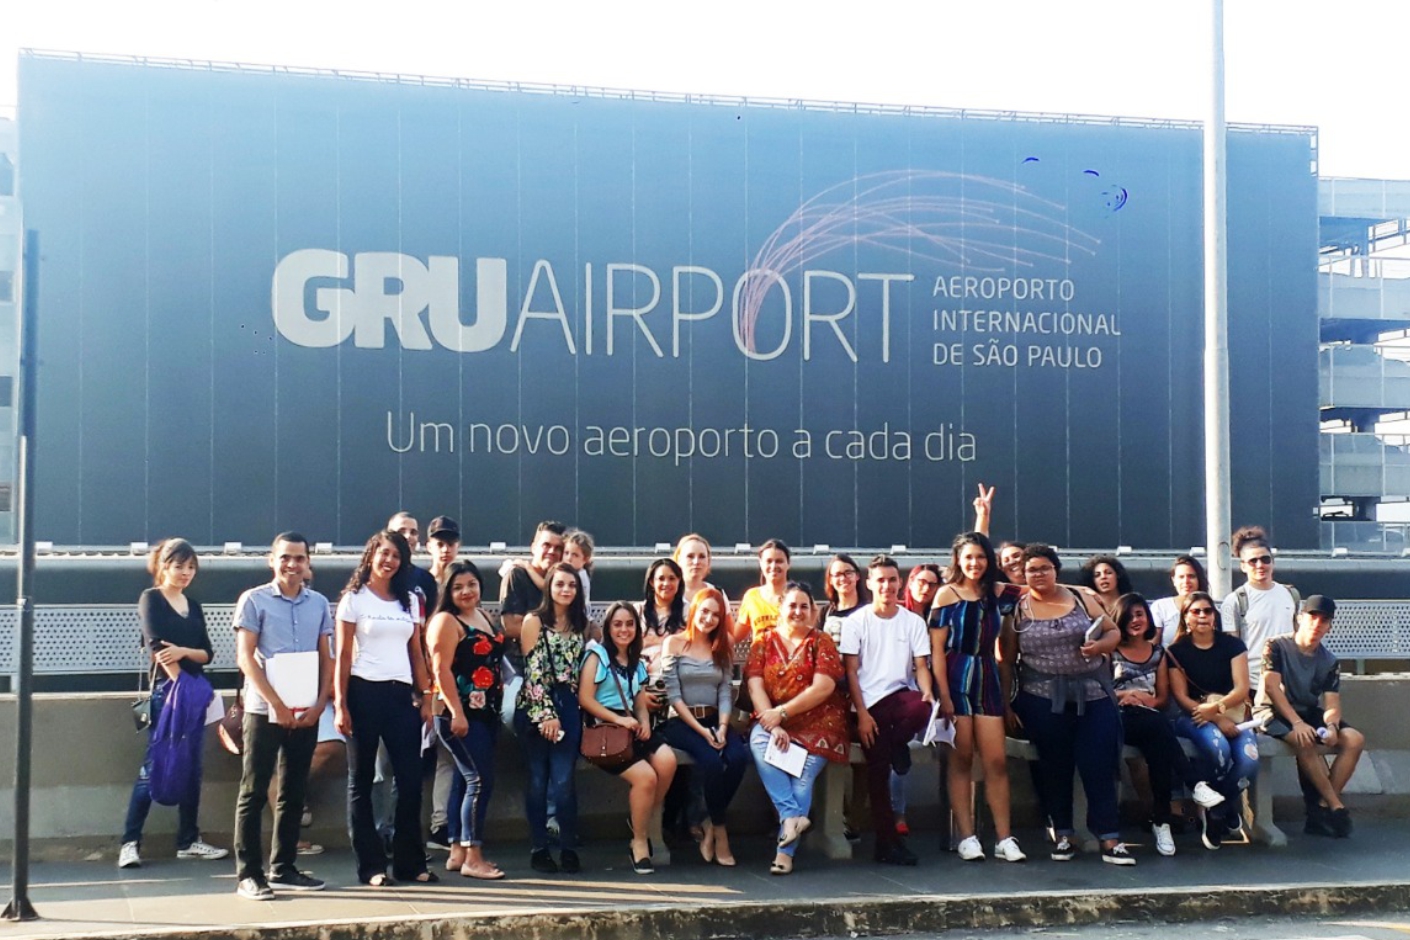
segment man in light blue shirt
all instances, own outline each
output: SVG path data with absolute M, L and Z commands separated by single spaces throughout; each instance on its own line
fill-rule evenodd
M 238 662 L 245 679 L 243 768 L 236 813 L 237 895 L 250 900 L 272 900 L 274 886 L 305 891 L 322 890 L 324 882 L 295 868 L 299 830 L 309 770 L 318 738 L 319 719 L 332 690 L 332 661 L 330 648 L 333 626 L 326 597 L 305 586 L 309 565 L 309 542 L 297 532 L 284 532 L 275 538 L 269 559 L 273 582 L 244 592 L 237 603 L 233 623 L 236 630 Z M 268 676 L 265 664 L 282 654 L 317 652 L 316 662 L 307 666 L 318 674 L 304 679 L 317 683 L 317 695 L 311 707 L 296 709 L 286 705 Z M 266 877 L 261 850 L 261 816 L 268 798 L 268 788 L 282 753 L 284 766 L 275 808 L 275 825 L 270 872 Z

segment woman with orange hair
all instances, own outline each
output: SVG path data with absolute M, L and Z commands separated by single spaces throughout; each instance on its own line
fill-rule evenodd
M 690 754 L 702 783 L 708 817 L 701 824 L 700 852 L 706 862 L 715 861 L 724 866 L 735 866 L 726 828 L 726 812 L 752 759 L 747 743 L 729 728 L 733 700 L 730 614 L 723 594 L 712 586 L 694 593 L 688 610 L 686 631 L 666 637 L 662 649 L 663 676 L 672 717 L 659 729 L 669 745 Z

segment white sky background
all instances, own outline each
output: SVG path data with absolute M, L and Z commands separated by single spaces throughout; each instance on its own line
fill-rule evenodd
M 30 48 L 685 92 L 1200 120 L 1207 104 L 1209 0 L 982 0 L 765 2 L 604 2 L 368 0 L 127 0 L 4 0 L 0 5 L 0 113 L 14 114 L 17 49 Z M 1226 102 L 1229 121 L 1319 126 L 1322 175 L 1410 179 L 1410 122 L 1406 119 L 1404 59 L 1410 40 L 1410 2 L 1401 0 L 1226 0 Z

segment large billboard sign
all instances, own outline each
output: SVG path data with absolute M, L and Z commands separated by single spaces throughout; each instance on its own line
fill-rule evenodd
M 812 107 L 496 89 L 455 84 L 27 56 L 21 62 L 22 191 L 27 221 L 43 238 L 38 534 L 62 543 L 109 544 L 179 532 L 199 541 L 261 541 L 292 525 L 319 539 L 355 544 L 397 508 L 459 517 L 473 542 L 522 542 L 540 517 L 578 522 L 605 544 L 648 545 L 695 529 L 724 544 L 776 536 L 800 544 L 941 546 L 966 524 L 977 483 L 997 485 L 996 531 L 1071 546 L 1185 547 L 1202 543 L 1200 131 L 1185 125 Z M 1282 545 L 1313 544 L 1316 494 L 1315 139 L 1307 129 L 1234 130 L 1229 137 L 1230 290 L 1236 517 L 1272 524 Z

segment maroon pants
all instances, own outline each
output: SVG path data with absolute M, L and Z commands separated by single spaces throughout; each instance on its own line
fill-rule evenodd
M 872 747 L 864 749 L 873 822 L 878 847 L 890 845 L 898 841 L 889 783 L 893 756 L 898 748 L 907 746 L 909 741 L 924 730 L 930 718 L 931 705 L 925 702 L 919 692 L 903 689 L 886 696 L 869 707 L 868 712 L 878 727 Z

